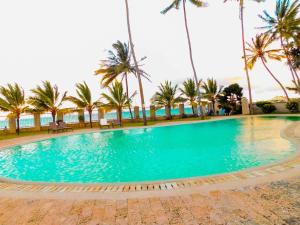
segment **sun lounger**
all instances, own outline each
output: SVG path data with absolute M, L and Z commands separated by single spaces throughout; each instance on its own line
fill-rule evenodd
M 58 127 L 64 131 L 73 131 L 73 128 L 68 126 L 67 125 L 65 122 L 59 122 L 59 123 Z
M 52 123 L 49 123 L 48 133 L 52 132 L 53 133 L 61 131 L 62 131 L 64 130 L 60 128 L 55 122 L 50 122 Z
M 110 128 L 110 124 L 108 123 L 107 119 L 100 119 L 100 128 L 101 128 L 105 127 Z
M 112 122 L 112 126 L 113 128 L 117 126 L 121 127 L 122 126 L 119 120 L 113 120 Z

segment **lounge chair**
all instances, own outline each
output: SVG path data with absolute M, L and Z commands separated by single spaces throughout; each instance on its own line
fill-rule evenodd
M 117 126 L 121 127 L 122 126 L 120 121 L 118 120 L 113 120 L 112 122 L 112 126 L 113 128 Z
M 105 127 L 110 128 L 110 124 L 108 123 L 107 119 L 100 119 L 100 128 L 101 128 Z
M 65 122 L 59 122 L 59 123 L 58 127 L 64 131 L 73 131 L 73 128 L 68 126 L 67 125 Z
M 62 131 L 64 130 L 60 128 L 55 122 L 50 122 L 52 123 L 49 123 L 48 133 L 52 132 L 53 133 L 61 131 Z

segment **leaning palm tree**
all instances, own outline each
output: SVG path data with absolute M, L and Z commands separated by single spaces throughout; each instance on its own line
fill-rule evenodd
M 286 57 L 282 54 L 282 49 L 268 49 L 269 47 L 272 43 L 274 39 L 269 35 L 266 33 L 262 34 L 256 35 L 256 37 L 252 39 L 252 43 L 247 43 L 248 47 L 246 50 L 248 53 L 248 55 L 246 55 L 247 59 L 247 65 L 249 69 L 253 69 L 254 65 L 256 64 L 257 60 L 260 60 L 265 68 L 275 81 L 276 81 L 283 91 L 288 101 L 289 97 L 286 90 L 282 84 L 271 71 L 267 65 L 267 58 L 279 61 Z
M 172 9 L 175 8 L 175 9 L 179 9 L 181 2 L 183 7 L 183 12 L 184 16 L 185 26 L 187 37 L 189 49 L 189 52 L 190 60 L 194 76 L 195 83 L 197 84 L 199 83 L 197 74 L 196 69 L 194 63 L 193 57 L 191 40 L 190 35 L 187 18 L 186 1 L 188 0 L 172 0 L 173 2 L 166 8 L 160 13 L 165 14 L 168 12 Z M 201 0 L 189 0 L 190 3 L 197 7 L 206 7 L 204 6 L 208 5 Z M 201 106 L 201 95 L 200 91 L 199 86 L 197 86 L 198 102 L 199 110 L 199 114 L 202 115 L 203 115 L 202 109 Z
M 297 94 L 300 94 L 300 80 L 297 81 L 299 82 L 294 82 L 293 80 L 293 85 L 295 86 L 292 87 L 287 87 L 288 90 L 293 91 Z
M 118 119 L 121 125 L 122 123 L 122 115 L 123 109 L 128 107 L 130 104 L 133 98 L 136 94 L 136 92 L 128 98 L 127 97 L 126 93 L 124 93 L 124 91 L 122 83 L 116 80 L 112 85 L 108 87 L 109 94 L 103 93 L 102 94 L 102 98 L 108 103 L 104 103 L 103 106 L 108 109 L 110 110 L 113 109 L 117 111 Z
M 64 101 L 66 101 L 67 93 L 68 92 L 65 92 L 61 94 L 58 89 L 58 88 L 55 84 L 54 86 L 48 81 L 43 81 L 41 86 L 39 85 L 34 89 L 30 90 L 33 94 L 33 96 L 29 97 L 28 102 L 29 104 L 33 106 L 35 110 L 42 112 L 50 112 L 52 116 L 53 122 L 55 122 L 57 113 L 61 108 Z
M 187 79 L 187 80 L 183 82 L 183 88 L 181 88 L 179 89 L 183 96 L 185 96 L 185 100 L 189 102 L 189 103 L 192 107 L 193 114 L 195 114 L 196 113 L 193 106 L 197 101 L 197 97 L 198 95 L 197 90 L 197 86 L 194 80 L 192 79 Z
M 19 85 L 15 83 L 14 85 L 10 84 L 7 85 L 7 87 L 1 86 L 0 89 L 0 110 L 4 111 L 5 112 L 9 112 L 9 117 L 16 118 L 17 122 L 17 133 L 19 136 L 20 130 L 20 118 L 21 114 L 28 111 L 29 110 L 27 105 L 26 104 L 25 95 L 24 91 Z
M 207 82 L 203 82 L 201 86 L 204 90 L 204 98 L 205 98 L 212 102 L 213 113 L 215 113 L 215 105 L 216 99 L 220 96 L 221 92 L 222 94 L 223 86 L 221 86 L 219 87 L 216 80 L 212 78 L 211 79 L 207 79 Z
M 298 83 L 297 82 L 299 79 L 298 75 L 296 71 L 293 67 L 291 58 L 290 58 L 288 49 L 289 43 L 289 38 L 292 38 L 295 34 L 295 32 L 300 32 L 300 19 L 299 15 L 300 5 L 300 1 L 296 0 L 292 2 L 292 4 L 290 0 L 277 0 L 276 3 L 275 15 L 273 16 L 266 11 L 263 12 L 263 15 L 258 15 L 267 25 L 261 28 L 266 29 L 266 33 L 272 34 L 276 38 L 280 39 L 281 46 L 286 56 L 288 65 L 294 82 Z
M 159 91 L 156 92 L 152 98 L 151 101 L 153 105 L 157 106 L 157 108 L 166 107 L 167 111 L 167 119 L 171 119 L 172 118 L 171 113 L 171 108 L 175 106 L 178 103 L 182 102 L 184 100 L 179 96 L 177 96 L 178 85 L 175 85 L 173 86 L 171 81 L 165 81 L 165 83 L 163 84 L 161 83 L 159 87 Z
M 118 41 L 112 45 L 113 49 L 109 51 L 107 59 L 101 61 L 100 69 L 96 70 L 95 73 L 97 75 L 102 75 L 101 81 L 102 87 L 108 87 L 111 83 L 121 77 L 121 80 L 125 80 L 126 94 L 129 99 L 129 93 L 128 74 L 132 74 L 136 76 L 136 68 L 131 62 L 131 55 L 128 44 Z M 140 69 L 141 76 L 149 80 L 149 75 L 144 71 Z M 129 106 L 129 110 L 132 120 L 133 116 L 130 104 Z
M 127 22 L 127 26 L 129 38 L 130 45 L 131 51 L 133 57 L 134 63 L 135 68 L 139 86 L 139 92 L 141 100 L 142 110 L 144 125 L 147 125 L 147 121 L 145 105 L 144 94 L 143 88 L 141 75 L 141 71 L 140 71 L 137 59 L 134 48 L 133 40 L 132 35 L 130 21 L 130 16 L 128 0 L 125 0 L 126 12 Z
M 67 97 L 66 99 L 74 104 L 80 109 L 85 109 L 89 114 L 89 119 L 91 129 L 92 127 L 92 113 L 95 108 L 99 105 L 99 101 L 93 101 L 91 91 L 86 82 L 82 82 L 84 83 L 80 83 L 76 84 L 76 88 L 77 88 L 76 92 L 78 97 L 72 96 Z
M 245 37 L 244 20 L 244 4 L 245 0 L 237 0 L 235 1 L 239 2 L 239 15 L 241 23 L 241 27 L 242 41 L 243 51 L 244 65 L 247 81 L 249 95 L 250 111 L 251 115 L 253 112 L 253 108 L 252 91 L 251 84 L 248 67 L 247 68 L 246 51 Z M 253 0 L 257 2 L 262 2 L 266 0 Z M 224 2 L 228 2 L 228 0 L 224 0 Z

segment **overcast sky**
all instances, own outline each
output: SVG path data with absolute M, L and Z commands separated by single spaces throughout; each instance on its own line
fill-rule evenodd
M 108 50 L 115 41 L 120 40 L 126 42 L 128 41 L 124 0 L 12 0 L 6 1 L 2 0 L 0 7 L 0 27 L 1 31 L 0 40 L 0 86 L 12 82 L 20 83 L 27 92 L 43 80 L 49 80 L 58 85 L 61 90 L 68 90 L 70 94 L 74 93 L 74 84 L 85 80 L 90 85 L 96 99 L 102 91 L 99 84 L 100 78 L 93 75 L 95 70 L 99 67 L 99 61 L 105 58 Z M 144 80 L 145 95 L 147 103 L 156 90 L 159 83 L 167 79 L 179 84 L 185 79 L 192 76 L 192 72 L 188 56 L 188 49 L 184 25 L 182 10 L 174 10 L 166 15 L 159 14 L 161 10 L 170 4 L 171 0 L 130 0 L 132 30 L 138 58 L 148 57 L 144 68 L 151 76 L 152 84 Z M 246 89 L 246 80 L 243 69 L 241 37 L 238 5 L 235 0 L 224 5 L 223 0 L 210 0 L 208 8 L 195 8 L 190 5 L 187 9 L 194 54 L 194 58 L 199 78 L 206 79 L 213 76 L 221 85 L 227 85 L 236 81 Z M 254 99 L 267 99 L 283 94 L 279 87 L 264 69 L 259 62 L 251 74 Z M 265 9 L 273 13 L 275 6 L 275 0 L 267 0 L 266 3 L 257 3 L 250 1 L 246 1 L 245 21 L 247 41 L 261 31 L 254 28 L 263 25 L 257 15 Z M 269 62 L 270 68 L 287 87 L 290 83 L 291 76 L 285 63 Z M 136 79 L 130 79 L 130 91 L 138 90 Z M 135 98 L 135 104 L 139 104 L 139 98 Z

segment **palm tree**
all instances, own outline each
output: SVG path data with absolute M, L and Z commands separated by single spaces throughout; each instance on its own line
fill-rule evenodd
M 263 11 L 263 15 L 258 16 L 267 24 L 263 29 L 267 29 L 266 33 L 272 34 L 275 38 L 279 38 L 281 45 L 282 49 L 284 50 L 293 80 L 296 84 L 299 79 L 298 75 L 295 69 L 293 68 L 291 59 L 290 58 L 288 48 L 289 42 L 289 38 L 294 37 L 295 33 L 300 31 L 300 19 L 299 14 L 300 4 L 298 0 L 291 3 L 290 0 L 277 0 L 276 5 L 275 15 L 271 16 L 267 11 Z
M 112 82 L 116 80 L 120 77 L 125 80 L 126 90 L 127 97 L 129 98 L 129 94 L 128 75 L 133 73 L 136 77 L 136 70 L 135 66 L 131 64 L 131 55 L 128 44 L 118 41 L 112 45 L 114 51 L 109 51 L 107 59 L 101 61 L 100 69 L 96 70 L 95 73 L 97 75 L 102 75 L 101 83 L 103 87 L 109 86 Z M 141 76 L 149 80 L 148 74 L 140 69 Z M 132 110 L 129 104 L 129 111 L 132 119 L 133 119 Z
M 244 66 L 246 75 L 248 88 L 249 96 L 250 110 L 250 114 L 253 114 L 253 108 L 252 91 L 251 84 L 248 67 L 247 68 L 246 50 L 245 37 L 244 20 L 244 1 L 246 0 L 237 0 L 239 3 L 240 16 L 241 26 L 242 41 L 243 51 Z M 266 0 L 253 0 L 257 2 L 262 2 Z M 224 0 L 224 2 L 228 2 L 228 0 Z
M 29 110 L 25 100 L 25 95 L 24 91 L 19 85 L 15 83 L 14 85 L 10 84 L 7 85 L 7 87 L 1 86 L 0 89 L 0 110 L 4 111 L 5 112 L 9 112 L 9 117 L 16 118 L 17 120 L 17 133 L 19 136 L 20 132 L 20 118 L 21 114 L 28 111 Z
M 37 110 L 43 112 L 47 112 L 47 111 L 51 112 L 52 118 L 54 123 L 56 120 L 56 116 L 58 111 L 61 109 L 63 102 L 67 100 L 67 91 L 62 94 L 60 94 L 60 93 L 57 86 L 55 84 L 54 86 L 48 81 L 42 81 L 42 86 L 38 85 L 36 88 L 31 90 L 31 92 L 35 95 L 30 97 L 29 96 L 28 103 L 31 105 Z
M 294 82 L 293 80 L 293 85 L 295 86 L 292 87 L 287 87 L 288 90 L 293 91 L 298 94 L 300 94 L 300 80 L 297 81 L 299 82 Z
M 191 40 L 190 35 L 187 18 L 186 1 L 188 0 L 172 0 L 173 2 L 166 8 L 160 13 L 165 14 L 168 12 L 172 9 L 175 8 L 175 9 L 179 9 L 181 2 L 183 6 L 184 19 L 187 38 L 189 48 L 189 52 L 190 60 L 194 76 L 195 83 L 197 84 L 199 83 L 198 78 L 195 67 L 193 57 Z M 207 4 L 200 0 L 189 0 L 190 3 L 197 7 L 205 7 Z M 199 86 L 197 86 L 198 101 L 199 109 L 199 114 L 202 115 L 203 115 L 202 109 L 201 106 L 201 95 Z
M 246 51 L 250 54 L 246 55 L 247 59 L 247 65 L 249 69 L 252 69 L 259 58 L 265 68 L 272 77 L 278 84 L 282 89 L 288 101 L 289 99 L 288 95 L 284 87 L 281 83 L 271 71 L 266 64 L 267 62 L 267 58 L 279 61 L 286 57 L 285 56 L 281 54 L 282 50 L 283 49 L 272 49 L 268 50 L 268 47 L 272 44 L 273 40 L 271 36 L 266 33 L 257 35 L 255 39 L 252 39 L 252 43 L 251 44 L 247 43 L 248 47 Z
M 211 78 L 212 79 L 207 79 L 207 82 L 202 82 L 204 83 L 200 86 L 205 90 L 204 97 L 207 99 L 212 102 L 213 110 L 214 114 L 215 112 L 215 104 L 216 100 L 221 93 L 222 93 L 223 87 L 223 86 L 218 87 L 217 81 L 215 79 Z
M 196 103 L 197 97 L 198 96 L 196 84 L 194 80 L 192 79 L 187 79 L 187 80 L 183 82 L 183 88 L 178 89 L 182 92 L 181 93 L 187 98 L 184 100 L 189 101 L 189 104 L 192 106 Z M 193 114 L 195 114 L 196 113 L 194 109 L 194 107 L 192 107 Z
M 91 91 L 86 82 L 82 82 L 84 83 L 77 83 L 76 86 L 77 89 L 76 92 L 78 96 L 79 97 L 70 96 L 66 98 L 66 99 L 74 104 L 80 109 L 85 109 L 89 114 L 89 119 L 91 129 L 92 127 L 92 113 L 95 108 L 99 105 L 99 101 L 92 101 L 92 96 Z
M 161 83 L 159 87 L 159 91 L 157 91 L 154 95 L 151 100 L 152 104 L 153 104 L 159 108 L 162 107 L 166 107 L 168 111 L 167 114 L 167 119 L 171 119 L 172 118 L 171 113 L 171 107 L 173 107 L 178 103 L 183 101 L 183 100 L 180 96 L 176 96 L 177 91 L 178 89 L 178 85 L 173 86 L 171 81 L 165 81 L 165 83 L 163 84 Z
M 146 127 L 147 123 L 146 111 L 145 107 L 144 94 L 142 82 L 141 75 L 141 71 L 140 71 L 137 59 L 134 48 L 133 40 L 132 35 L 130 21 L 130 16 L 128 0 L 125 0 L 126 12 L 127 22 L 127 26 L 129 38 L 130 45 L 131 51 L 133 57 L 136 73 L 138 80 L 140 96 L 141 100 L 142 110 L 144 124 Z
M 116 80 L 112 85 L 108 87 L 109 95 L 105 93 L 102 93 L 102 97 L 108 102 L 102 105 L 108 109 L 115 109 L 117 112 L 119 122 L 122 124 L 122 114 L 123 108 L 125 108 L 129 106 L 132 100 L 132 98 L 136 95 L 136 91 L 130 98 L 127 98 L 126 92 L 125 94 L 124 91 L 122 83 Z

